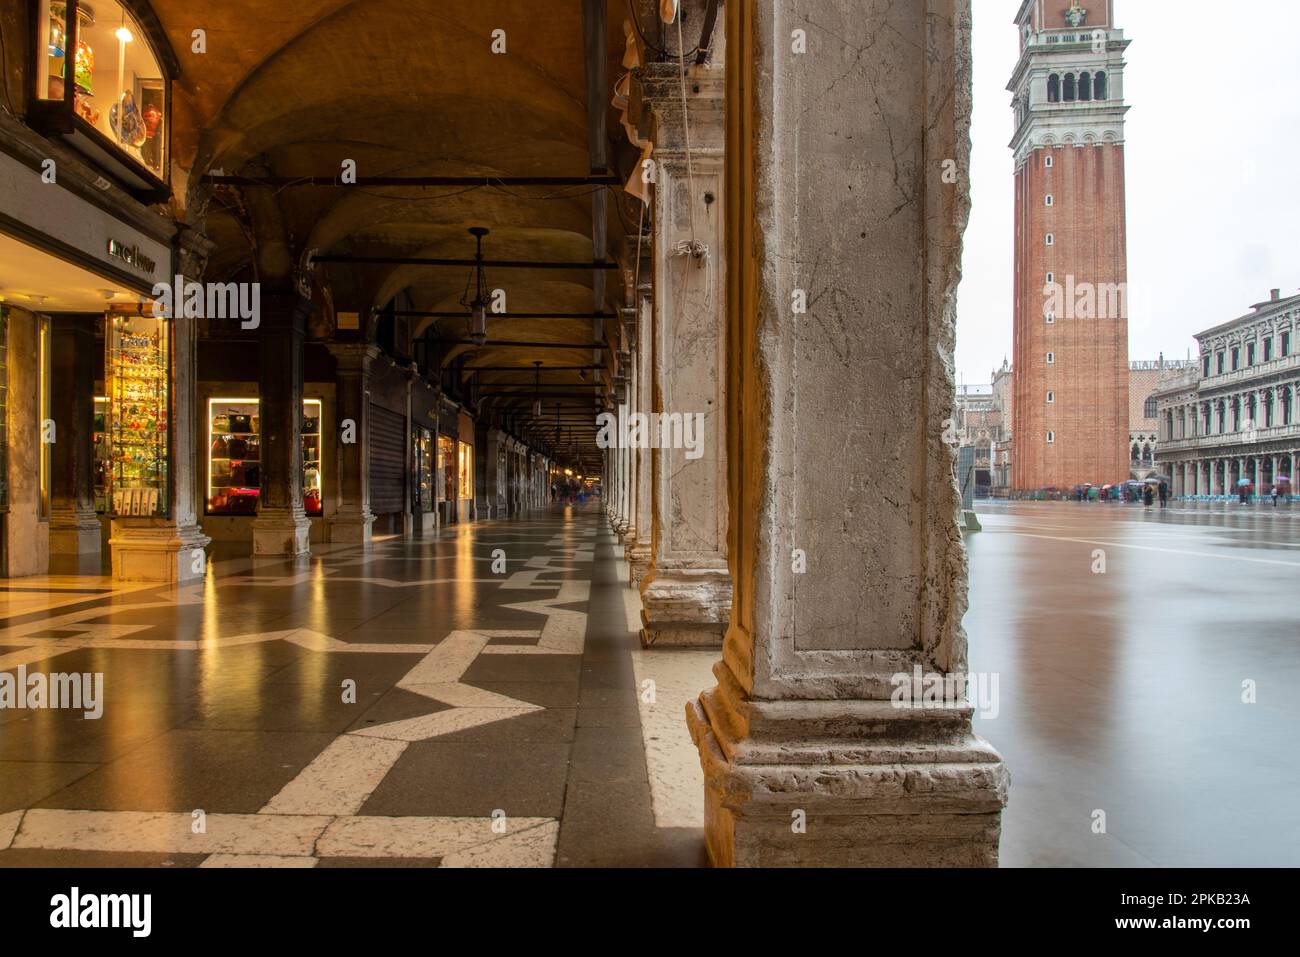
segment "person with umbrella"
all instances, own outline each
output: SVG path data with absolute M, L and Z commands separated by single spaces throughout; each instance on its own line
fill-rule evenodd
M 1241 478 L 1238 483 L 1239 503 L 1245 505 L 1249 503 L 1249 494 L 1252 483 L 1250 479 L 1246 478 Z

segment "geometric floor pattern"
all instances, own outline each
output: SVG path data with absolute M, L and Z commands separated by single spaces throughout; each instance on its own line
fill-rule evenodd
M 42 610 L 26 602 L 0 624 L 0 670 L 104 673 L 104 717 L 54 710 L 0 712 L 0 865 L 405 866 L 700 865 L 703 861 L 698 760 L 691 766 L 681 704 L 696 688 L 647 704 L 637 689 L 650 672 L 672 690 L 672 666 L 653 667 L 638 659 L 625 571 L 598 504 L 520 521 L 479 522 L 424 539 L 380 542 L 370 550 L 324 551 L 298 563 L 279 560 L 216 562 L 207 582 L 190 586 L 95 594 L 78 603 L 61 593 Z M 652 788 L 646 754 L 654 768 L 679 775 Z

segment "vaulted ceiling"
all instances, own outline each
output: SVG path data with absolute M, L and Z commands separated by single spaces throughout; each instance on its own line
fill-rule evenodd
M 322 257 L 469 259 L 473 254 L 472 225 L 490 228 L 483 250 L 489 260 L 584 262 L 623 255 L 623 236 L 636 230 L 640 206 L 617 186 L 371 186 L 369 177 L 586 177 L 599 172 L 625 179 L 636 160 L 610 103 L 625 47 L 625 23 L 632 15 L 645 30 L 658 31 L 657 0 L 294 0 L 231 0 L 198 6 L 190 0 L 151 0 L 182 66 L 173 98 L 174 179 L 186 217 L 217 243 L 207 279 L 251 274 L 265 283 L 288 276 L 309 250 Z M 316 266 L 316 280 L 328 284 L 335 309 L 363 314 L 396 303 L 406 312 L 461 312 L 468 268 L 334 261 Z M 588 269 L 501 269 L 488 272 L 490 287 L 505 289 L 510 313 L 617 313 L 624 285 L 619 273 Z M 591 366 L 609 361 L 591 348 L 525 349 L 490 345 L 493 340 L 577 345 L 594 342 L 592 318 L 490 319 L 488 347 L 449 347 L 440 357 L 445 364 L 461 352 L 470 367 Z M 431 327 L 440 340 L 464 337 L 465 319 L 413 318 L 409 331 L 415 337 Z M 363 185 L 290 185 L 292 177 L 336 177 L 350 159 Z M 212 186 L 208 173 L 269 179 L 274 186 Z M 597 387 L 559 373 L 545 380 L 595 394 Z M 480 386 L 523 381 L 518 373 L 482 373 Z M 206 52 L 194 52 L 194 30 L 205 31 Z M 505 52 L 494 52 L 494 31 L 504 31 Z M 609 321 L 600 338 L 617 337 L 617 321 Z

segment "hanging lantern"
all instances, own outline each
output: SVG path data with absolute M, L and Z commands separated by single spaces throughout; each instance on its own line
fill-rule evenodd
M 532 408 L 532 413 L 535 418 L 539 418 L 542 414 L 542 405 L 540 387 L 540 374 L 542 363 L 540 360 L 535 360 L 535 396 Z
M 472 227 L 467 231 L 476 238 L 475 266 L 470 275 L 461 304 L 470 311 L 468 336 L 475 345 L 482 346 L 487 342 L 487 313 L 489 293 L 483 263 L 482 240 L 490 231 L 483 227 Z

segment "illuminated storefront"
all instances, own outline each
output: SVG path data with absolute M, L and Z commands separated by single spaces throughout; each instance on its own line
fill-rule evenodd
M 256 514 L 261 485 L 259 399 L 254 397 L 212 397 L 207 401 L 207 457 L 204 514 L 211 516 L 251 516 Z M 304 399 L 302 434 L 302 481 L 304 510 L 310 518 L 323 515 L 322 444 L 322 403 L 320 399 Z
M 425 516 L 435 516 L 437 503 L 437 458 L 436 441 L 433 431 L 415 424 L 412 430 L 412 461 L 413 465 L 412 488 L 412 509 L 415 517 L 414 528 L 422 532 L 426 530 Z
M 171 371 L 170 319 L 139 315 L 110 315 L 105 322 L 106 355 L 105 378 L 107 397 L 108 496 L 109 514 L 114 517 L 166 517 L 170 503 L 171 415 Z

